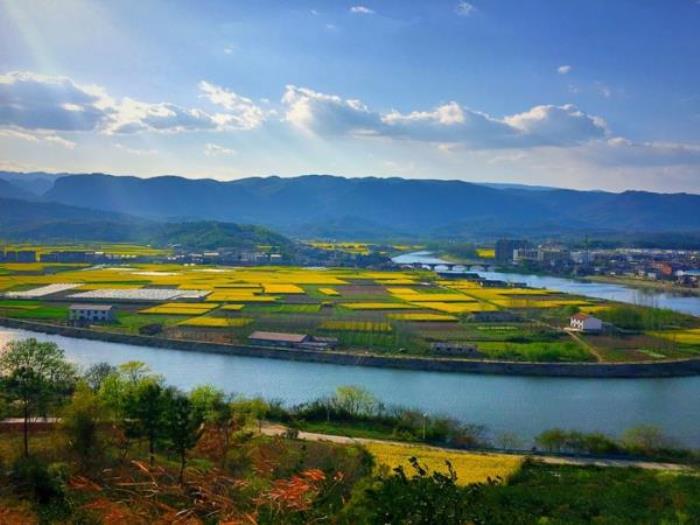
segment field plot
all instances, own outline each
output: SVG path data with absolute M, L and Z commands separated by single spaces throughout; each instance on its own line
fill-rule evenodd
M 218 307 L 218 304 L 206 303 L 186 303 L 167 303 L 141 310 L 139 313 L 146 314 L 160 314 L 183 315 L 194 315 L 203 314 Z
M 324 321 L 319 327 L 324 330 L 345 331 L 376 332 L 392 332 L 392 327 L 389 323 L 383 322 L 357 321 Z
M 133 301 L 156 302 L 178 299 L 197 299 L 202 298 L 208 295 L 210 291 L 202 290 L 188 290 L 161 288 L 142 288 L 136 289 L 114 288 L 103 288 L 74 294 L 67 296 L 71 299 L 125 301 Z
M 253 319 L 243 318 L 211 317 L 205 316 L 200 317 L 196 317 L 180 322 L 179 325 L 196 327 L 217 328 L 238 328 L 243 327 L 253 322 Z
M 340 303 L 339 306 L 353 310 L 386 310 L 409 309 L 415 309 L 416 307 L 410 304 L 395 302 L 355 302 L 351 303 Z
M 451 463 L 457 475 L 457 481 L 461 486 L 499 478 L 505 482 L 519 470 L 525 460 L 523 456 L 499 454 L 492 454 L 443 450 L 419 445 L 371 442 L 363 445 L 375 458 L 378 469 L 385 468 L 389 470 L 402 465 L 408 473 L 412 472 L 409 459 L 415 456 L 421 466 L 425 467 L 434 472 L 448 473 L 446 461 Z
M 263 288 L 265 293 L 270 294 L 303 294 L 304 290 L 300 287 L 296 285 L 292 284 L 263 284 Z
M 494 311 L 498 309 L 495 305 L 473 301 L 464 303 L 460 302 L 454 302 L 450 303 L 446 302 L 426 302 L 416 303 L 417 306 L 440 311 L 448 313 L 457 314 L 469 313 L 487 311 Z
M 695 329 L 662 331 L 650 332 L 651 335 L 678 343 L 692 345 L 700 345 L 700 327 Z
M 10 298 L 28 299 L 35 298 L 39 298 L 55 294 L 76 288 L 80 286 L 79 284 L 61 283 L 57 283 L 55 284 L 51 284 L 28 290 L 13 292 L 6 292 L 4 296 Z
M 403 313 L 401 314 L 391 314 L 387 316 L 391 319 L 399 321 L 420 322 L 450 322 L 457 321 L 457 317 L 450 315 L 426 313 Z

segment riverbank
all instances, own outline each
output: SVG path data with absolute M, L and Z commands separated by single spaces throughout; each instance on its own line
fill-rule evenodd
M 0 318 L 0 326 L 75 338 L 175 350 L 233 355 L 247 357 L 301 361 L 351 366 L 361 366 L 450 373 L 579 378 L 649 378 L 680 377 L 700 375 L 700 358 L 694 358 L 653 362 L 603 363 L 542 363 L 486 360 L 468 360 L 448 358 L 434 358 L 399 356 L 385 356 L 367 353 L 363 354 L 334 351 L 325 351 L 217 343 L 126 334 L 7 318 Z
M 587 281 L 621 285 L 636 288 L 653 290 L 666 293 L 693 296 L 700 296 L 700 288 L 690 288 L 679 286 L 673 283 L 632 278 L 605 276 L 585 276 Z

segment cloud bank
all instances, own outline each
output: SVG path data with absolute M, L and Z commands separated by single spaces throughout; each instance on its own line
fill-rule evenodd
M 310 89 L 291 85 L 286 88 L 282 101 L 285 107 L 285 120 L 293 126 L 307 133 L 323 136 L 343 135 L 396 138 L 439 143 L 457 143 L 478 149 L 577 145 L 588 141 L 605 137 L 608 133 L 605 121 L 600 117 L 589 115 L 572 105 L 555 106 L 551 105 L 536 106 L 525 112 L 500 118 L 466 108 L 452 101 L 429 110 L 404 113 L 393 111 L 382 113 L 370 110 L 362 101 L 317 92 Z

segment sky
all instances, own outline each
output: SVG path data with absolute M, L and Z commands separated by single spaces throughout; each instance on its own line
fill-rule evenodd
M 174 175 L 225 180 L 268 175 L 291 176 L 312 173 L 516 183 L 590 189 L 700 193 L 700 0 L 434 0 L 196 1 L 0 0 L 0 169 L 17 171 L 96 172 L 141 176 Z

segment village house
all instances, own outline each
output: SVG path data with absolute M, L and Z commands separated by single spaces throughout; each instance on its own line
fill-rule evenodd
M 312 350 L 324 350 L 336 348 L 338 342 L 337 338 L 329 337 L 316 337 L 305 334 L 286 333 L 282 332 L 255 331 L 249 335 L 248 340 L 253 344 L 267 346 L 276 346 L 281 347 Z
M 116 319 L 115 308 L 111 305 L 87 304 L 74 304 L 69 306 L 69 319 L 71 322 L 84 324 L 102 322 L 114 322 Z
M 588 314 L 582 313 L 577 313 L 570 317 L 570 329 L 583 332 L 599 332 L 603 329 L 603 324 L 602 320 Z

